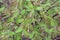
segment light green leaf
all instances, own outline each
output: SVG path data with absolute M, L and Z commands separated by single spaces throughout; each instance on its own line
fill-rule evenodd
M 27 37 L 30 35 L 28 31 L 24 30 L 23 29 L 23 34 Z
M 22 10 L 21 13 L 21 15 L 24 15 L 26 12 L 26 10 Z
M 57 26 L 58 22 L 57 24 L 57 21 L 53 20 L 51 22 L 51 26 L 53 26 L 53 27 Z
M 10 31 L 7 33 L 11 36 L 15 35 L 15 32 Z
M 14 32 L 18 33 L 22 32 L 23 29 L 21 27 L 19 28 Z
M 30 34 L 29 38 L 32 39 L 35 33 L 34 31 Z
M 0 8 L 0 12 L 2 12 L 3 11 L 5 7 L 1 7 L 3 8 Z
M 25 0 L 29 2 L 30 1 L 32 0 Z
M 16 19 L 16 23 L 18 24 L 24 21 L 24 19 L 22 18 L 18 19 Z
M 8 23 L 13 21 L 14 19 L 11 17 L 12 18 L 8 18 L 7 21 Z

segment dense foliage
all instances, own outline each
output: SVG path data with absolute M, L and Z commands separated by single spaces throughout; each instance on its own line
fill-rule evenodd
M 54 40 L 54 38 L 57 39 L 55 37 L 58 35 L 60 35 L 60 0 L 0 0 L 0 40 L 52 40 L 53 39 Z

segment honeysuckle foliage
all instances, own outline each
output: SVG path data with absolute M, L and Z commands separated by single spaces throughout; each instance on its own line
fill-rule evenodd
M 60 13 L 60 0 L 12 0 L 11 3 L 9 3 L 11 1 L 9 0 L 9 2 L 8 1 L 4 1 L 8 3 L 5 4 L 4 5 L 3 0 L 0 0 L 1 3 L 0 4 L 1 8 L 0 6 L 0 39 L 3 40 L 24 40 L 22 39 L 27 40 L 30 40 L 28 39 L 33 40 L 44 40 L 42 39 L 47 40 L 52 40 L 52 37 L 53 39 L 56 35 L 60 34 L 60 30 L 58 28 L 60 24 L 59 21 L 60 23 L 60 17 L 59 19 L 60 15 L 59 17 Z M 25 39 L 24 38 L 25 36 Z

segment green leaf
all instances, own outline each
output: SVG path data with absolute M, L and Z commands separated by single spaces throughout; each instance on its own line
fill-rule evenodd
M 49 31 L 50 35 L 54 30 L 52 27 Z
M 0 29 L 2 29 L 3 28 L 1 22 L 0 23 Z
M 5 7 L 1 7 L 3 8 L 0 8 L 0 12 L 2 12 L 3 11 Z
M 24 30 L 23 29 L 23 34 L 27 37 L 29 37 L 30 33 L 28 31 Z
M 55 7 L 55 9 L 54 7 L 55 11 L 59 13 L 60 11 L 60 7 Z
M 18 19 L 16 19 L 16 23 L 18 24 L 24 21 L 24 19 L 22 18 Z
M 56 11 L 54 9 L 50 9 L 48 12 L 49 15 L 51 15 L 55 13 Z
M 52 20 L 51 22 L 51 26 L 56 27 L 58 23 L 56 22 L 58 21 Z
M 2 29 L 2 25 L 0 25 L 0 29 Z
M 29 2 L 32 0 L 25 0 Z
M 0 33 L 3 35 L 7 35 L 11 36 L 15 35 L 15 32 L 11 31 L 8 31 Z
M 43 28 L 48 27 L 46 26 L 48 25 L 43 22 L 42 22 L 39 24 L 41 28 L 42 26 Z
M 17 17 L 19 14 L 19 10 L 17 9 L 16 8 L 13 12 L 13 18 Z
M 29 9 L 33 9 L 34 6 L 33 6 L 31 2 L 29 2 L 28 7 Z
M 8 18 L 7 21 L 9 23 L 13 21 L 14 19 L 11 17 L 12 18 Z
M 15 32 L 10 31 L 7 33 L 11 36 L 15 35 Z
M 16 37 L 16 40 L 20 40 L 21 38 L 20 34 L 19 36 L 18 34 Z
M 42 10 L 42 7 L 38 6 L 40 7 L 36 7 L 36 10 Z
M 34 31 L 30 34 L 29 38 L 32 39 L 35 33 L 35 31 Z
M 23 0 L 18 0 L 18 8 L 21 9 L 23 4 Z
M 23 29 L 21 27 L 19 28 L 14 32 L 18 33 L 22 32 Z
M 24 15 L 26 12 L 26 10 L 22 10 L 21 13 L 21 15 Z

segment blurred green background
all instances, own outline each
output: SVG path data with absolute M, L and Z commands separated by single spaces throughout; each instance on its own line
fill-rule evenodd
M 55 40 L 60 40 L 60 39 L 58 39 L 57 35 L 58 36 L 60 37 L 59 34 L 60 36 L 60 0 L 0 0 L 0 40 L 53 40 L 57 39 Z

